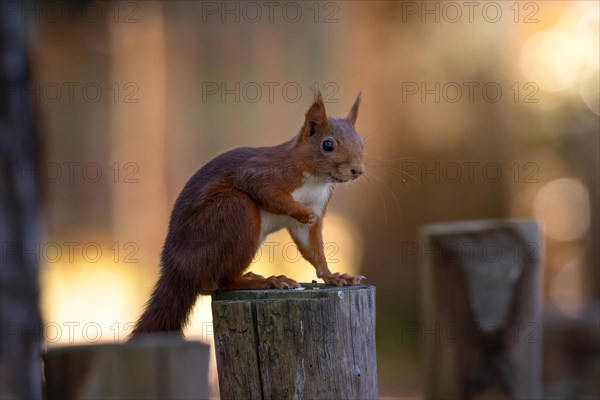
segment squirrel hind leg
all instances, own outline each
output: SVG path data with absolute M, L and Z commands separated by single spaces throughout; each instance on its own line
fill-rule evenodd
M 203 217 L 199 219 L 201 227 L 198 229 L 210 229 L 210 231 L 203 232 L 203 236 L 212 238 L 204 257 L 205 263 L 201 268 L 208 267 L 203 270 L 203 274 L 199 276 L 200 281 L 210 276 L 217 288 L 224 289 L 227 282 L 231 282 L 242 275 L 251 263 L 259 247 L 260 233 L 261 228 L 260 211 L 256 203 L 246 194 L 240 191 L 233 190 L 228 192 L 222 192 L 203 209 Z

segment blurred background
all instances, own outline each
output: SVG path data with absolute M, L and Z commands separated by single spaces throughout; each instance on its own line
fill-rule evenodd
M 326 252 L 332 270 L 364 274 L 377 289 L 377 353 L 381 396 L 388 398 L 420 398 L 423 394 L 419 336 L 403 335 L 405 327 L 420 322 L 419 277 L 419 228 L 424 224 L 459 220 L 499 218 L 535 219 L 542 224 L 544 242 L 543 289 L 546 344 L 544 348 L 544 391 L 559 398 L 596 398 L 600 393 L 596 377 L 600 370 L 599 343 L 593 336 L 582 347 L 580 333 L 597 332 L 600 294 L 599 223 L 599 3 L 595 1 L 443 2 L 382 1 L 324 2 L 84 2 L 2 2 L 2 23 L 23 35 L 3 40 L 3 68 L 29 72 L 29 84 L 21 86 L 3 80 L 2 96 L 31 103 L 38 134 L 37 167 L 3 164 L 3 177 L 15 167 L 24 186 L 36 184 L 40 191 L 40 237 L 27 251 L 39 265 L 42 339 L 45 346 L 124 341 L 141 311 L 159 271 L 159 257 L 172 205 L 187 179 L 208 160 L 233 147 L 275 145 L 297 134 L 316 88 L 322 91 L 329 115 L 345 116 L 360 89 L 364 95 L 356 128 L 366 141 L 367 176 L 336 190 L 325 221 Z M 300 258 L 287 233 L 271 235 L 249 268 L 259 274 L 285 274 L 301 281 L 316 279 L 313 267 Z M 212 342 L 210 298 L 199 298 L 186 337 Z M 29 66 L 5 55 L 20 42 L 25 44 Z

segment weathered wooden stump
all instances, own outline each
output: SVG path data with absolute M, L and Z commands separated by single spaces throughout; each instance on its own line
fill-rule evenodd
M 422 298 L 424 317 L 421 333 L 425 357 L 425 398 L 430 399 L 541 399 L 541 346 L 542 334 L 541 311 L 541 266 L 542 252 L 538 225 L 534 222 L 518 222 L 487 220 L 429 225 L 422 228 Z
M 82 399 L 205 399 L 209 398 L 208 381 L 209 346 L 198 342 L 184 341 L 179 337 L 157 336 L 142 339 L 137 343 L 70 346 L 50 349 L 43 355 L 46 381 L 46 396 L 47 400 Z
M 375 290 L 374 286 L 334 287 L 321 284 L 304 284 L 305 290 L 264 290 L 224 291 L 214 294 L 212 303 L 215 344 L 221 399 L 373 399 L 378 397 L 378 390 L 375 345 Z

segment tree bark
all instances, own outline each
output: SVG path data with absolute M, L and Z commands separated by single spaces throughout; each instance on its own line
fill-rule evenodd
M 41 399 L 40 351 L 41 347 L 41 321 L 38 305 L 39 292 L 38 281 L 40 230 L 38 187 L 38 137 L 34 124 L 35 116 L 27 95 L 27 87 L 30 76 L 28 53 L 28 28 L 21 20 L 22 8 L 31 6 L 30 2 L 11 2 L 12 12 L 3 9 L 0 27 L 0 99 L 0 242 L 1 246 L 0 285 L 0 399 L 22 398 Z
M 374 286 L 335 287 L 319 284 L 302 284 L 305 290 L 262 290 L 219 292 L 214 295 L 212 305 L 217 364 L 221 399 L 373 399 L 378 397 L 377 371 L 375 349 L 375 290 Z

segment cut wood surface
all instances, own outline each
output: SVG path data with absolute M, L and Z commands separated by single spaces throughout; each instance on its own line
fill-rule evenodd
M 141 339 L 138 343 L 88 345 L 51 348 L 44 355 L 44 365 L 46 380 L 46 396 L 47 400 L 60 399 L 209 399 L 208 382 L 209 346 L 200 342 L 184 341 L 179 337 L 157 336 Z
M 541 399 L 541 354 L 542 334 L 541 311 L 541 277 L 542 251 L 539 227 L 534 221 L 483 220 L 429 225 L 422 228 L 422 286 L 423 324 L 420 331 L 425 360 L 425 399 L 459 398 L 464 399 Z
M 374 399 L 378 397 L 377 371 L 375 349 L 375 290 L 374 286 L 333 287 L 322 284 L 302 284 L 305 290 L 248 290 L 216 292 L 212 304 L 216 354 L 221 399 Z

